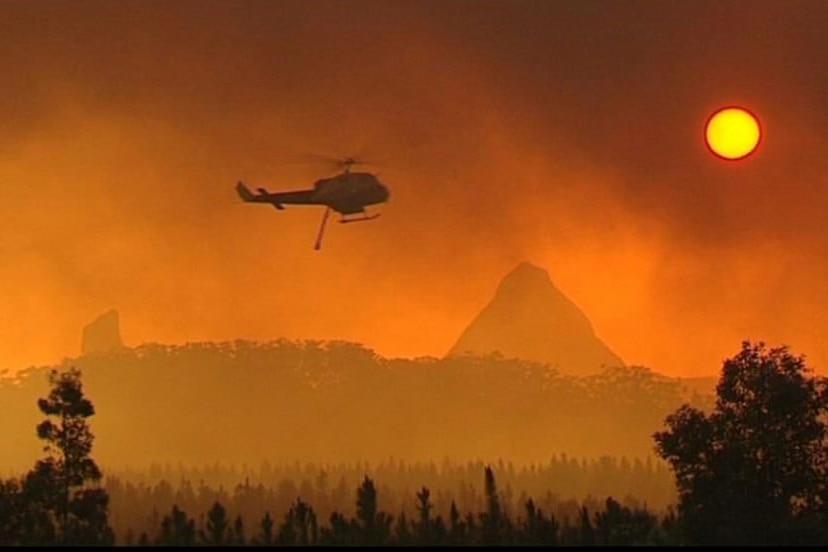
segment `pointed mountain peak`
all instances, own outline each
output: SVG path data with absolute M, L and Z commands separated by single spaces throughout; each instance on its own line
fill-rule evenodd
M 553 292 L 560 295 L 566 301 L 568 301 L 553 283 L 547 271 L 542 268 L 528 262 L 521 262 L 502 279 L 496 291 L 496 295 L 505 294 L 509 295 L 514 293 L 523 294 L 527 294 Z
M 546 270 L 531 263 L 525 261 L 520 263 L 505 276 L 501 282 L 500 286 L 509 285 L 517 285 L 528 284 L 537 285 L 552 284 L 551 280 Z
M 599 372 L 604 366 L 621 366 L 624 362 L 616 355 L 596 336 L 591 323 L 579 308 L 555 286 L 546 270 L 527 262 L 522 262 L 506 275 L 499 285 L 492 300 L 466 329 L 448 355 L 500 353 L 505 356 L 547 363 L 558 368 L 563 373 L 583 375 Z

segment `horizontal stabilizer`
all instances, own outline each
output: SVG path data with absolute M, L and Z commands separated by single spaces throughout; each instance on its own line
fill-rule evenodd
M 246 202 L 255 201 L 256 196 L 242 183 L 244 182 L 239 181 L 236 187 L 236 191 L 243 201 L 248 201 Z
M 263 188 L 258 188 L 258 194 L 255 194 L 248 189 L 240 180 L 236 187 L 237 192 L 244 202 L 248 202 L 271 203 L 277 210 L 283 210 L 284 208 L 279 201 Z

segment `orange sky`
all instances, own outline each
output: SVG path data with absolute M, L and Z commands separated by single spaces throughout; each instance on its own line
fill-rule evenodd
M 822 370 L 828 363 L 828 273 L 825 181 L 828 74 L 828 4 L 810 1 L 438 1 L 37 1 L 0 2 L 0 183 L 0 291 L 0 369 L 52 362 L 79 353 L 81 326 L 109 308 L 119 309 L 126 343 L 287 337 L 355 340 L 389 356 L 442 355 L 490 298 L 500 278 L 522 259 L 545 267 L 558 287 L 583 309 L 599 334 L 625 361 L 677 375 L 713 375 L 745 338 L 788 344 Z M 302 207 L 281 211 L 239 203 L 232 188 L 238 179 L 273 189 L 305 187 L 327 172 L 326 167 L 294 161 L 309 152 L 373 157 L 393 196 L 376 223 L 329 227 L 321 252 L 311 249 L 322 210 Z M 715 108 L 737 102 L 757 112 L 767 133 L 758 153 L 742 163 L 725 163 L 709 154 L 701 141 L 704 121 Z

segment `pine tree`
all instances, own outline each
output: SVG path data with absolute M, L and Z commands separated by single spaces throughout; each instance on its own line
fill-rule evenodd
M 266 546 L 270 546 L 274 544 L 274 537 L 273 532 L 274 522 L 268 510 L 260 523 L 261 531 L 259 540 L 259 544 Z
M 501 544 L 503 530 L 504 520 L 493 472 L 491 467 L 485 467 L 485 480 L 484 487 L 487 507 L 487 511 L 481 515 L 483 545 L 494 545 Z
M 188 518 L 187 513 L 173 505 L 171 514 L 163 518 L 161 525 L 161 534 L 157 540 L 157 544 L 164 546 L 191 546 L 195 544 L 196 536 L 195 522 L 192 518 Z
M 390 527 L 393 520 L 392 516 L 384 512 L 378 511 L 377 500 L 377 492 L 372 480 L 366 476 L 357 493 L 357 519 L 362 535 L 364 544 L 370 544 L 377 545 L 385 543 L 390 536 Z
M 229 525 L 226 510 L 220 503 L 216 501 L 207 514 L 206 531 L 199 531 L 199 535 L 202 542 L 209 545 L 219 546 L 228 544 L 227 532 Z
M 415 526 L 419 544 L 425 545 L 434 544 L 434 538 L 431 515 L 431 511 L 434 505 L 430 502 L 430 492 L 427 487 L 422 487 L 422 490 L 418 492 L 416 496 L 418 501 L 417 508 L 419 515 L 419 519 Z
M 43 514 L 47 515 L 54 527 L 55 537 L 58 543 L 69 545 L 108 545 L 114 543 L 114 534 L 108 523 L 108 494 L 99 485 L 102 474 L 94 460 L 90 456 L 94 437 L 85 420 L 95 414 L 94 406 L 83 394 L 80 370 L 72 368 L 65 372 L 51 371 L 48 379 L 51 389 L 47 398 L 38 400 L 38 407 L 48 418 L 37 426 L 37 436 L 46 442 L 44 447 L 47 457 L 37 462 L 24 481 L 24 497 L 33 509 L 31 521 L 35 521 L 45 531 Z
M 554 516 L 546 517 L 541 509 L 537 508 L 533 500 L 529 498 L 525 504 L 526 514 L 526 518 L 523 528 L 523 536 L 525 544 L 540 545 L 554 545 L 558 544 L 558 535 L 559 527 Z
M 394 544 L 401 546 L 409 546 L 413 544 L 412 533 L 410 529 L 410 525 L 404 512 L 401 512 L 397 518 L 394 529 Z
M 450 508 L 449 521 L 449 532 L 448 536 L 450 545 L 454 545 L 467 544 L 466 525 L 461 516 L 454 500 L 452 500 Z
M 298 498 L 296 503 L 289 509 L 285 516 L 285 520 L 280 527 L 279 532 L 278 543 L 282 545 L 311 545 L 316 544 L 318 537 L 318 530 L 317 517 L 312 507 Z
M 232 544 L 240 546 L 244 546 L 246 543 L 244 532 L 244 526 L 243 521 L 240 515 L 235 519 L 233 526 L 233 540 Z

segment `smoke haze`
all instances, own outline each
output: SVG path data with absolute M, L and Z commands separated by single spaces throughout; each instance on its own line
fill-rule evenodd
M 825 180 L 828 4 L 802 1 L 592 2 L 496 1 L 118 1 L 6 1 L 0 4 L 0 53 L 3 69 L 0 114 L 0 283 L 4 295 L 0 368 L 16 369 L 78 354 L 82 326 L 111 307 L 120 310 L 126 344 L 236 339 L 343 339 L 363 343 L 385 356 L 442 356 L 489 299 L 503 275 L 524 259 L 545 268 L 559 288 L 587 313 L 598 335 L 627 362 L 682 376 L 713 375 L 745 338 L 788 344 L 824 369 L 828 279 Z M 331 225 L 321 252 L 311 249 L 322 209 L 296 207 L 283 211 L 240 203 L 232 190 L 237 180 L 272 189 L 304 188 L 331 168 L 301 160 L 310 152 L 377 159 L 376 169 L 393 194 L 378 221 L 362 225 Z M 707 153 L 701 139 L 704 120 L 717 106 L 746 104 L 760 116 L 767 135 L 758 153 L 744 163 L 723 163 Z

